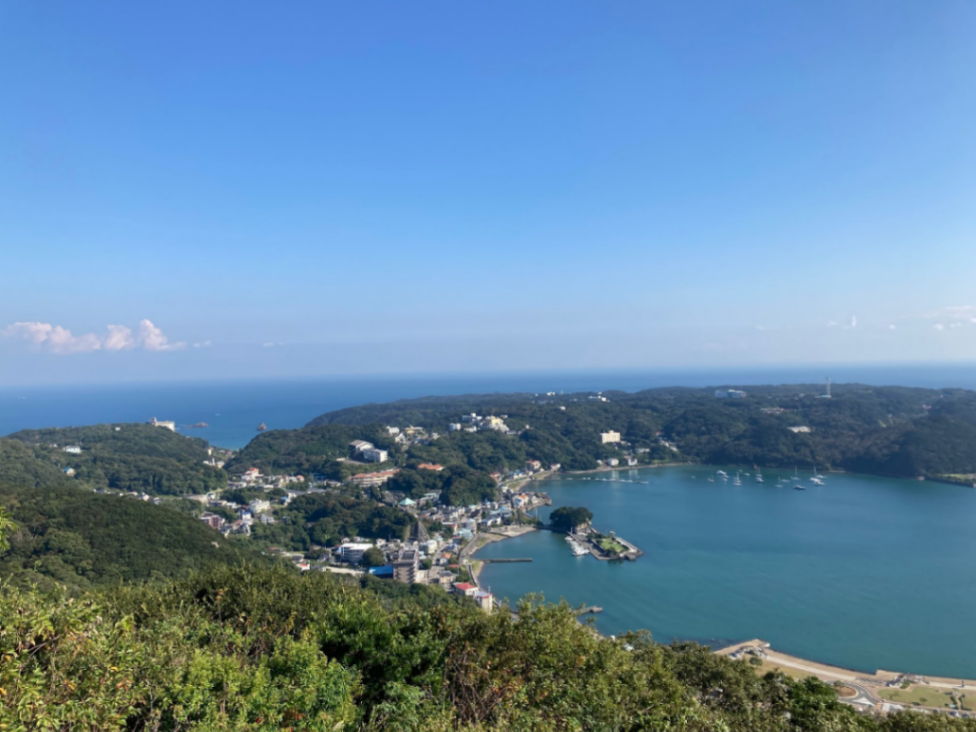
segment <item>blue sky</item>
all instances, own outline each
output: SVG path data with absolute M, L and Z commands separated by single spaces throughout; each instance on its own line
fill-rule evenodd
M 0 382 L 591 368 L 623 368 L 976 359 L 976 5 L 962 0 L 818 2 L 456 2 L 416 3 L 4 3 L 0 17 Z

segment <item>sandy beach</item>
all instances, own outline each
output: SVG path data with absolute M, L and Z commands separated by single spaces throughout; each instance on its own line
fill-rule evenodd
M 475 553 L 488 544 L 503 540 L 520 536 L 539 529 L 531 526 L 512 526 L 510 527 L 500 527 L 490 532 L 479 533 L 471 543 L 464 548 L 463 560 L 470 562 L 473 580 L 477 583 L 479 575 L 484 563 L 472 558 Z
M 827 683 L 840 682 L 856 690 L 854 703 L 890 711 L 900 708 L 922 707 L 945 712 L 955 708 L 947 705 L 953 701 L 965 700 L 971 690 L 976 690 L 976 681 L 970 680 L 929 676 L 883 670 L 877 670 L 873 673 L 861 672 L 804 659 L 777 651 L 766 642 L 758 638 L 714 651 L 717 655 L 733 656 L 746 649 L 761 649 L 762 671 L 779 670 L 793 677 L 814 676 Z M 899 678 L 903 683 L 889 685 Z M 915 703 L 911 699 L 921 699 Z M 964 706 L 963 710 L 973 708 Z

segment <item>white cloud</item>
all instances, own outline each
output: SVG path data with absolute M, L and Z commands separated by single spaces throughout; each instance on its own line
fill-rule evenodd
M 839 324 L 835 321 L 828 321 L 826 324 L 827 327 L 835 327 Z
M 932 326 L 935 330 L 940 331 L 944 330 L 944 325 L 939 323 L 937 323 Z
M 852 315 L 850 319 L 850 323 L 849 327 L 853 329 L 854 328 L 856 328 L 857 324 L 857 319 L 855 315 Z
M 94 333 L 89 333 L 76 336 L 69 330 L 59 325 L 37 322 L 17 322 L 0 331 L 0 335 L 25 340 L 42 350 L 61 355 L 90 352 L 99 350 L 116 351 L 127 350 L 139 347 L 152 351 L 165 351 L 180 350 L 186 347 L 185 342 L 171 343 L 161 330 L 147 320 L 143 320 L 140 324 L 138 337 L 134 337 L 132 332 L 128 327 L 119 325 L 108 325 L 108 335 L 100 336 Z M 211 342 L 207 342 L 198 345 L 208 346 Z
M 971 322 L 976 321 L 976 306 L 950 306 L 940 311 L 945 317 L 957 320 L 967 320 Z
M 109 335 L 105 338 L 104 345 L 106 350 L 114 351 L 130 349 L 136 347 L 136 343 L 129 328 L 121 325 L 108 325 Z
M 953 321 L 965 323 L 976 323 L 976 306 L 951 306 L 922 313 L 915 317 L 926 320 L 947 321 Z
M 889 330 L 894 330 L 896 329 L 896 325 L 894 324 L 890 324 L 888 327 Z
M 149 319 L 140 320 L 139 333 L 139 341 L 144 349 L 152 351 L 166 351 L 181 350 L 186 347 L 186 342 L 169 343 L 168 339 L 158 327 L 153 324 Z
M 98 350 L 102 347 L 102 340 L 94 334 L 75 336 L 68 330 L 60 326 L 52 326 L 51 324 L 35 322 L 19 322 L 7 327 L 2 334 L 9 337 L 21 337 L 54 353 L 61 354 L 80 353 Z
M 194 348 L 209 348 L 212 344 L 210 340 L 206 340 L 208 341 L 192 343 Z
M 53 329 L 50 324 L 34 322 L 18 322 L 9 326 L 3 331 L 3 335 L 9 337 L 22 337 L 35 343 L 42 343 L 47 339 Z

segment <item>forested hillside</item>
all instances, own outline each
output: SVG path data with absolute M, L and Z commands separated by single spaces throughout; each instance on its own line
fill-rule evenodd
M 349 443 L 354 440 L 366 440 L 380 448 L 395 451 L 397 447 L 393 440 L 378 424 L 368 425 L 333 425 L 325 427 L 314 427 L 301 430 L 273 430 L 257 436 L 224 467 L 228 473 L 238 474 L 251 467 L 256 467 L 266 474 L 284 474 L 300 475 L 323 474 L 337 479 L 347 477 L 357 469 L 353 467 L 336 465 L 336 459 L 349 456 Z
M 203 463 L 209 458 L 207 443 L 200 439 L 183 436 L 166 429 L 143 424 L 120 424 L 19 431 L 0 440 L 0 480 L 19 485 L 63 485 L 67 480 L 94 488 L 106 488 L 147 493 L 151 495 L 177 495 L 202 493 L 226 486 L 226 472 Z M 65 447 L 80 447 L 80 454 L 65 452 Z
M 656 389 L 634 393 L 606 392 L 603 401 L 591 394 L 549 395 L 522 394 L 426 398 L 350 408 L 322 415 L 288 438 L 293 452 L 301 452 L 300 444 L 327 427 L 342 429 L 354 426 L 418 424 L 441 432 L 468 413 L 503 415 L 514 436 L 488 432 L 447 434 L 430 444 L 412 447 L 405 457 L 464 465 L 489 471 L 521 466 L 526 459 L 560 463 L 567 469 L 595 468 L 597 460 L 619 455 L 616 448 L 600 443 L 600 432 L 617 430 L 632 449 L 641 450 L 642 462 L 673 459 L 713 463 L 788 467 L 798 465 L 845 469 L 908 477 L 976 473 L 976 392 L 835 384 L 831 399 L 822 398 L 822 385 L 744 387 L 749 396 L 742 399 L 717 399 L 712 389 Z M 667 440 L 677 451 L 662 447 L 661 440 Z M 249 460 L 250 445 L 238 459 Z
M 10 589 L 0 595 L 0 728 L 111 731 L 235 730 L 345 732 L 510 732 L 523 731 L 637 732 L 641 730 L 780 732 L 974 732 L 974 721 L 906 712 L 879 717 L 861 715 L 838 701 L 834 688 L 814 679 L 796 681 L 777 672 L 759 676 L 748 663 L 717 656 L 694 644 L 658 646 L 644 633 L 605 640 L 577 621 L 570 607 L 529 599 L 519 604 L 517 617 L 503 611 L 489 615 L 462 603 L 431 603 L 425 595 L 385 595 L 319 572 L 299 575 L 281 568 L 220 568 L 172 582 L 120 587 L 76 601 Z
M 135 580 L 177 576 L 186 572 L 225 563 L 238 563 L 246 559 L 264 561 L 248 544 L 226 539 L 196 519 L 166 508 L 132 498 L 113 495 L 100 495 L 73 487 L 26 488 L 0 484 L 0 506 L 6 509 L 17 528 L 8 533 L 9 551 L 0 553 L 0 579 L 23 585 L 38 583 L 46 587 L 56 582 L 77 590 Z

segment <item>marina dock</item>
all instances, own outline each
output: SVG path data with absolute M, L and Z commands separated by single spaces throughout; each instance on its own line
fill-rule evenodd
M 481 559 L 480 561 L 485 564 L 502 563 L 522 563 L 533 562 L 532 558 L 493 558 L 489 559 Z

